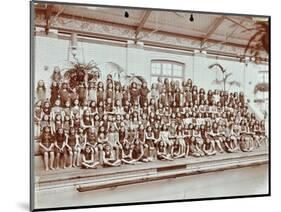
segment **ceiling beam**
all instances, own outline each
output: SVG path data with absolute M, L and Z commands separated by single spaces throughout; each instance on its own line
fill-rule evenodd
M 135 38 L 137 38 L 140 32 L 144 26 L 144 25 L 149 17 L 151 13 L 151 10 L 146 10 L 141 21 L 137 27 L 135 34 Z
M 228 17 L 226 17 L 224 18 L 231 22 L 241 27 L 246 30 L 249 30 L 249 28 L 248 28 L 242 24 L 232 18 Z
M 219 17 L 215 19 L 216 20 L 212 23 L 207 32 L 203 38 L 202 42 L 201 43 L 201 48 L 203 47 L 206 42 L 217 29 L 222 23 L 224 21 L 225 17 L 225 15 L 224 17 L 223 15 Z
M 107 21 L 84 17 L 83 20 L 84 21 L 88 23 L 92 23 L 103 24 L 111 26 L 120 27 L 135 30 L 137 26 L 128 25 L 121 23 L 116 23 Z M 187 38 L 192 40 L 201 41 L 203 40 L 203 37 L 180 33 L 171 32 L 159 30 L 157 32 L 164 35 L 177 37 L 182 38 Z M 74 20 L 81 20 L 81 18 L 77 16 L 65 14 L 66 13 L 62 13 L 59 17 L 68 18 Z M 246 48 L 246 45 L 238 43 L 227 42 L 223 43 L 226 45 L 233 46 L 241 48 Z M 51 28 L 64 31 L 72 31 L 63 27 L 62 25 L 58 27 L 51 26 Z M 210 38 L 209 37 L 208 41 L 214 43 L 220 43 L 221 41 L 222 40 L 217 40 Z M 142 31 L 152 32 L 155 29 L 147 28 L 143 26 Z M 36 26 L 41 27 L 46 27 L 46 25 L 37 24 L 35 23 Z M 85 32 L 84 31 L 80 29 L 79 34 L 84 34 Z M 40 11 L 36 11 L 36 14 L 40 14 L 42 12 Z M 126 38 L 129 39 L 134 39 L 132 38 Z

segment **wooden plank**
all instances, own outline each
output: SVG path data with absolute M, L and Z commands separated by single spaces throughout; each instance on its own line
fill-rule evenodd
M 180 177 L 205 173 L 225 170 L 244 167 L 260 165 L 265 164 L 269 161 L 267 156 L 255 156 L 257 157 L 250 160 L 245 159 L 219 163 L 210 165 L 210 164 L 203 165 L 196 168 L 191 166 L 184 170 L 175 170 L 164 172 L 162 172 L 150 175 L 140 176 L 129 177 L 115 180 L 105 181 L 98 183 L 83 184 L 77 187 L 77 191 L 82 192 L 90 191 L 95 190 L 121 186 L 140 183 L 160 180 L 172 178 Z
M 151 13 L 151 10 L 146 10 L 141 21 L 138 26 L 135 33 L 135 38 L 137 38 L 140 32 L 144 26 L 149 17 Z
M 225 20 L 225 16 L 223 15 L 219 17 L 215 19 L 215 20 L 211 25 L 208 30 L 206 34 L 203 38 L 202 42 L 201 43 L 201 49 L 206 42 L 217 29 L 223 22 Z

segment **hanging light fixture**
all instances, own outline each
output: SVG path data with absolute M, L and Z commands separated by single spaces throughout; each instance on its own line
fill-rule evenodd
M 127 10 L 128 9 L 125 9 L 124 16 L 125 18 L 129 18 L 129 14 Z
M 195 21 L 194 20 L 193 14 L 191 13 L 189 20 L 191 22 Z

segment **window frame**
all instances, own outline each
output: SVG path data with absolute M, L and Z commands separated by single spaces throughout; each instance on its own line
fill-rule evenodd
M 185 80 L 185 64 L 181 62 L 170 60 L 151 60 L 150 65 L 150 76 L 153 77 L 157 77 L 168 78 L 174 80 L 178 80 L 182 81 Z M 165 64 L 170 64 L 171 66 L 171 75 L 163 74 L 163 65 Z M 174 66 L 176 65 L 182 67 L 182 72 L 181 76 L 178 75 L 174 75 Z M 153 67 L 152 69 L 153 64 L 160 64 L 160 74 L 154 74 L 153 71 Z

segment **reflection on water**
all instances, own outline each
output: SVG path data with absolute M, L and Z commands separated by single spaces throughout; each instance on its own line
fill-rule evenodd
M 164 180 L 144 183 L 94 191 L 79 193 L 74 188 L 68 189 L 64 189 L 40 192 L 38 196 L 36 207 L 57 207 L 68 206 L 91 205 L 104 204 L 121 203 L 151 201 L 169 200 L 178 199 L 188 199 L 212 197 L 234 196 L 243 195 L 264 194 L 268 193 L 268 165 L 262 165 L 260 166 L 249 167 L 222 171 L 202 174 Z

